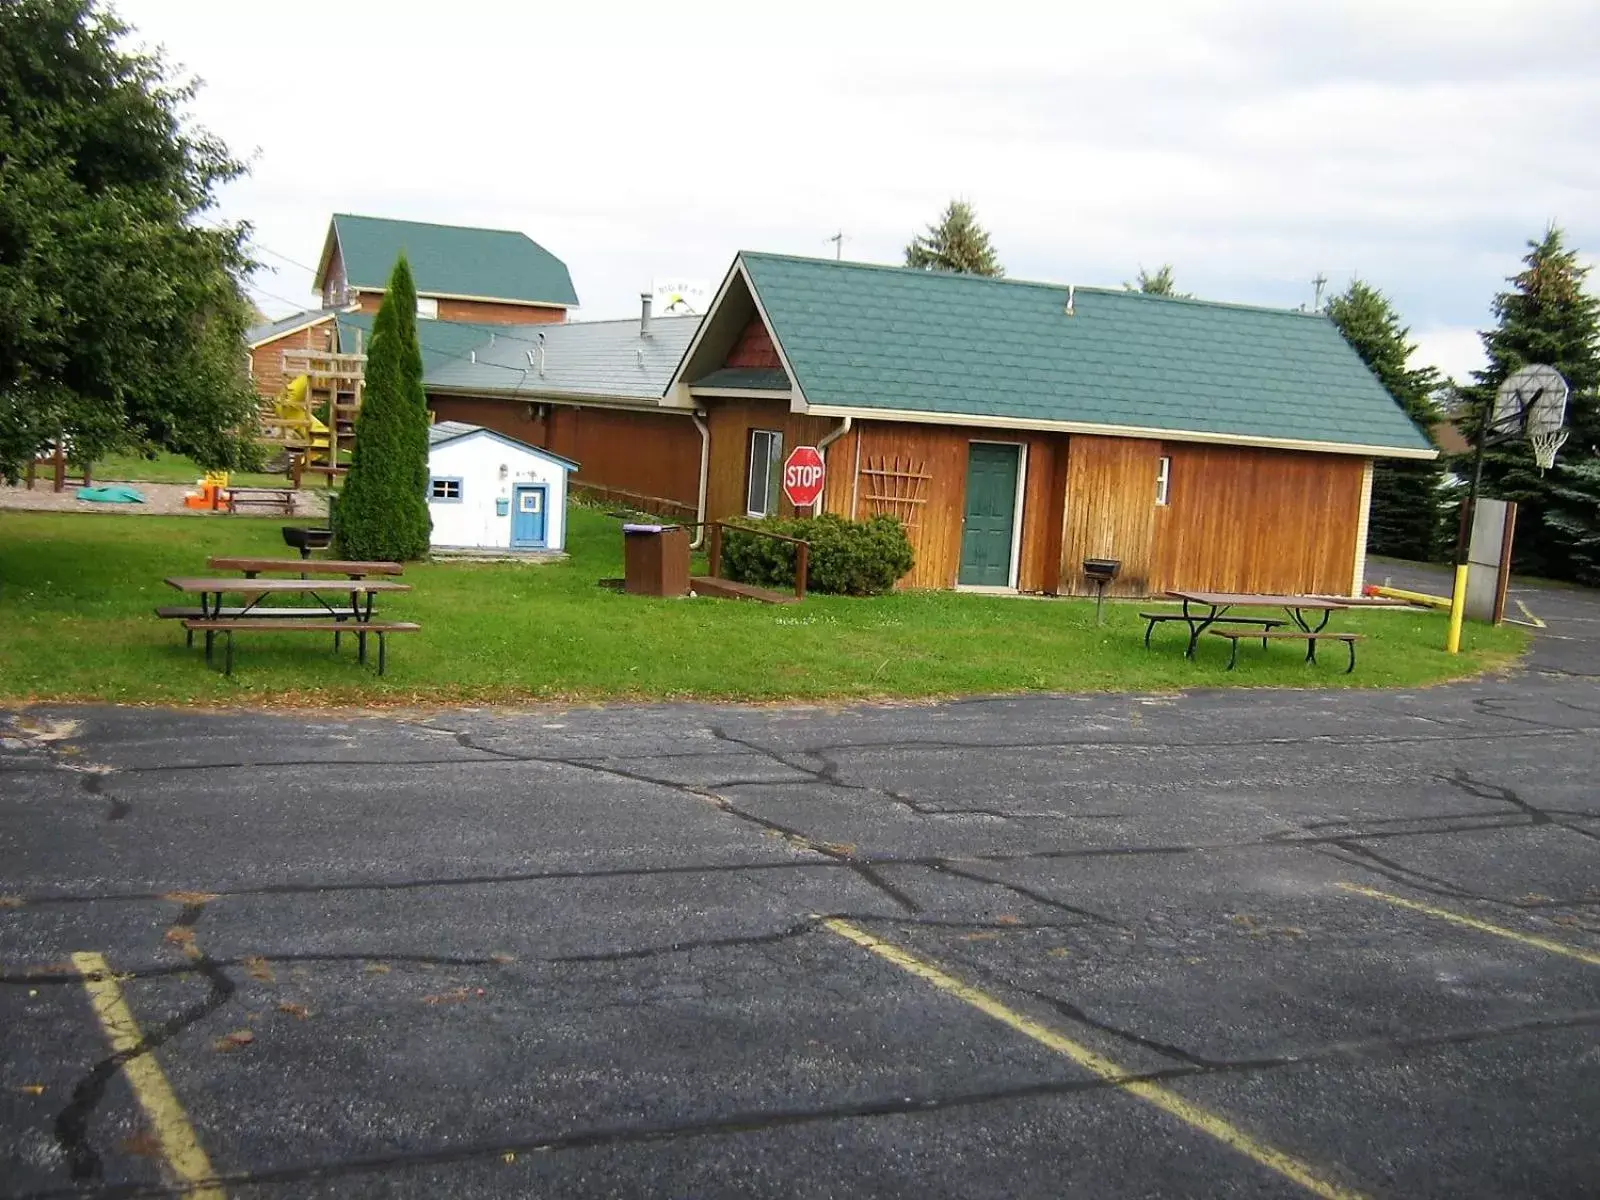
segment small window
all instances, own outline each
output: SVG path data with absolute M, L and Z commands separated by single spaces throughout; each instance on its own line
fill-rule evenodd
M 752 429 L 751 434 L 747 490 L 747 516 L 756 517 L 774 515 L 777 511 L 783 453 L 781 432 Z
M 417 297 L 417 317 L 421 319 L 437 319 L 439 310 L 438 299 L 429 297 Z
M 1165 506 L 1169 504 L 1171 460 L 1170 456 L 1161 456 L 1158 461 L 1158 471 L 1156 491 L 1156 505 Z
M 429 498 L 431 502 L 460 502 L 462 498 L 462 482 L 461 478 L 441 477 L 434 477 L 430 479 Z

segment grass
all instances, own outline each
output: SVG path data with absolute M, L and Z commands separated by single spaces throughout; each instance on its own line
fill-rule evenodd
M 395 638 L 387 676 L 357 667 L 349 645 L 339 658 L 319 638 L 239 635 L 233 678 L 206 669 L 199 651 L 186 649 L 177 623 L 156 620 L 152 607 L 180 599 L 160 582 L 166 575 L 202 573 L 208 555 L 285 553 L 276 522 L 15 512 L 0 513 L 0 701 L 102 699 L 115 702 L 349 704 L 692 698 L 726 700 L 909 698 L 1020 691 L 1159 690 L 1214 686 L 1419 686 L 1510 663 L 1527 646 L 1527 634 L 1512 628 L 1469 627 L 1468 654 L 1447 656 L 1443 615 L 1401 610 L 1336 614 L 1335 626 L 1367 633 L 1355 675 L 1342 675 L 1343 648 L 1331 647 L 1324 664 L 1310 668 L 1293 642 L 1240 647 L 1240 668 L 1228 673 L 1223 639 L 1207 639 L 1194 663 L 1182 658 L 1180 632 L 1164 626 L 1146 652 L 1136 604 L 1108 604 L 1105 627 L 1095 627 L 1092 602 L 1035 600 L 941 592 L 907 592 L 869 600 L 817 596 L 795 607 L 706 599 L 650 600 L 597 588 L 597 579 L 621 575 L 621 539 L 616 520 L 592 508 L 571 511 L 568 563 L 418 564 L 405 573 L 415 590 L 382 603 L 382 615 L 422 622 L 422 633 Z
M 115 454 L 106 456 L 95 463 L 92 474 L 96 480 L 184 484 L 192 485 L 206 474 L 205 470 L 189 458 L 168 452 L 158 452 L 152 459 L 135 454 Z M 230 482 L 241 487 L 282 487 L 287 485 L 284 473 L 231 472 Z M 308 482 L 317 483 L 321 477 L 311 477 Z

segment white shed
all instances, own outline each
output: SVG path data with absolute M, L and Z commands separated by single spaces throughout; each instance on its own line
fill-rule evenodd
M 439 421 L 430 427 L 428 502 L 432 522 L 431 545 L 443 549 L 481 549 L 505 552 L 564 550 L 567 477 L 579 464 L 484 427 L 452 421 Z

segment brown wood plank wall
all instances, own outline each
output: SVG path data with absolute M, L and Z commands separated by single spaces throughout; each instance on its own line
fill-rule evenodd
M 1150 594 L 1157 466 L 1162 444 L 1152 440 L 1074 435 L 1071 439 L 1066 483 L 1060 559 L 1060 590 L 1067 594 L 1093 594 L 1094 590 L 1082 573 L 1084 558 L 1112 558 L 1122 561 L 1120 576 L 1107 588 L 1107 595 L 1142 596 Z
M 712 449 L 708 477 L 707 510 L 709 520 L 742 519 L 746 514 L 750 430 L 754 429 L 775 430 L 781 432 L 785 457 L 797 445 L 815 445 L 838 425 L 835 420 L 791 414 L 787 401 L 744 401 L 723 400 L 709 402 L 707 407 Z M 780 501 L 780 514 L 793 517 L 795 509 L 786 501 Z M 840 462 L 836 447 L 830 447 L 829 456 Z
M 1360 518 L 1364 459 L 1352 456 L 1250 448 L 1168 443 L 1163 451 L 1172 457 L 1170 504 L 1156 510 L 1152 592 L 1175 587 L 1262 593 L 1347 593 L 1352 583 Z

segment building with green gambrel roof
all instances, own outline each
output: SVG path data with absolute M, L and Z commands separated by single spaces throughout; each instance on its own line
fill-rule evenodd
M 324 307 L 357 306 L 361 311 L 376 312 L 399 254 L 407 255 L 417 284 L 420 317 L 500 324 L 536 324 L 562 321 L 579 302 L 566 264 L 524 233 L 335 213 L 331 220 L 313 284 L 322 294 Z
M 911 584 L 1054 592 L 1085 591 L 1083 559 L 1116 558 L 1121 566 L 1113 591 L 1142 596 L 1181 587 L 1242 592 L 1351 593 L 1361 585 L 1373 459 L 1433 457 L 1436 453 L 1327 319 L 1319 314 L 1154 296 L 1125 290 L 1010 280 L 746 252 L 737 257 L 663 399 L 664 406 L 702 410 L 711 433 L 705 512 L 711 520 L 792 512 L 782 490 L 782 464 L 796 444 L 820 447 L 829 468 L 822 507 L 855 518 L 892 514 L 906 523 L 918 554 Z

